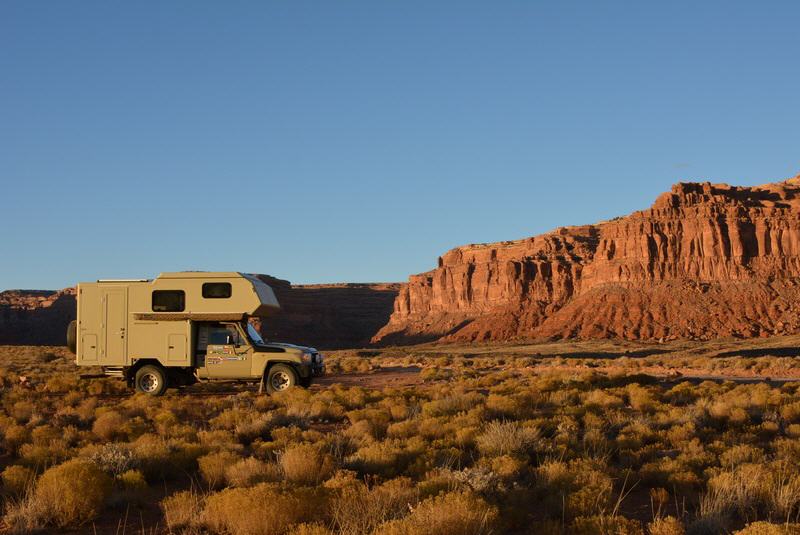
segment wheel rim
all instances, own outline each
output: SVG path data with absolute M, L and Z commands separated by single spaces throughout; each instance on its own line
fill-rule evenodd
M 273 373 L 270 379 L 270 382 L 274 390 L 281 391 L 286 389 L 291 385 L 291 380 L 287 372 L 281 371 Z
M 156 374 L 152 373 L 148 373 L 141 376 L 139 383 L 141 388 L 144 392 L 151 393 L 157 390 L 160 382 L 159 378 Z

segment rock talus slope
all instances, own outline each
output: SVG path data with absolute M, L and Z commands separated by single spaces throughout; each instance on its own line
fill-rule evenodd
M 660 196 L 649 209 L 593 225 L 562 228 L 543 235 L 516 241 L 458 247 L 441 256 L 437 269 L 411 277 L 398 296 L 389 322 L 372 340 L 379 343 L 395 343 L 437 340 L 501 340 L 552 337 L 621 338 L 631 339 L 745 337 L 800 331 L 800 176 L 786 181 L 752 188 L 706 183 L 679 183 Z

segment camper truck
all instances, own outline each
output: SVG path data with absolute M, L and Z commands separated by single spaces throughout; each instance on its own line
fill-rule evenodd
M 75 355 L 77 366 L 101 367 L 105 375 L 124 378 L 136 391 L 159 396 L 169 387 L 190 385 L 198 381 L 256 381 L 270 393 L 287 390 L 297 385 L 309 387 L 313 377 L 324 374 L 323 358 L 315 348 L 265 341 L 248 320 L 278 311 L 280 306 L 271 287 L 255 276 L 236 272 L 164 272 L 153 280 L 101 280 L 77 285 L 77 320 L 70 324 L 67 335 L 68 346 Z

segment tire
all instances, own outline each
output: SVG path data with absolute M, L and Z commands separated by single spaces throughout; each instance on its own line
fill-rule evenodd
M 167 388 L 167 375 L 164 369 L 158 366 L 152 365 L 145 365 L 136 372 L 134 384 L 136 391 L 142 393 L 155 396 L 163 395 Z
M 312 382 L 312 377 L 310 376 L 306 378 L 299 378 L 298 383 L 298 384 L 304 388 L 308 388 L 311 386 Z
M 271 394 L 287 391 L 298 384 L 298 376 L 295 370 L 291 366 L 284 364 L 276 364 L 270 368 L 267 374 L 266 382 L 267 392 Z
M 66 336 L 66 345 L 70 352 L 76 355 L 77 341 L 77 320 L 72 320 L 69 324 L 67 329 Z

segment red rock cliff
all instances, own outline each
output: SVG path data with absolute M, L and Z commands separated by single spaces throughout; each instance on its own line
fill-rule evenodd
M 800 331 L 800 177 L 788 181 L 756 187 L 737 187 L 720 184 L 679 183 L 658 198 L 651 208 L 595 225 L 564 228 L 525 240 L 459 247 L 441 256 L 437 269 L 410 277 L 408 285 L 400 291 L 389 323 L 372 339 L 376 342 L 389 343 L 431 340 L 497 340 L 550 337 L 619 337 L 635 339 L 686 337 L 751 336 Z

